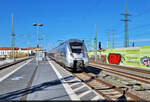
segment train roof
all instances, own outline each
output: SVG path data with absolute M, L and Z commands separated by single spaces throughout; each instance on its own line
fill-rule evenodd
M 65 43 L 74 42 L 83 42 L 85 40 L 75 39 L 69 39 L 65 41 L 60 44 L 56 47 L 50 50 L 49 52 L 52 51 L 60 46 Z
M 71 39 L 67 40 L 58 45 L 56 48 L 60 46 L 65 43 L 74 42 L 83 42 L 83 40 L 77 39 Z
M 70 39 L 65 42 L 83 42 L 83 40 L 77 39 Z

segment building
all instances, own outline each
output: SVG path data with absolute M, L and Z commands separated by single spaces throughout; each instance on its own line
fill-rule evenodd
M 22 48 L 15 47 L 14 50 L 15 51 L 15 55 L 16 57 L 21 55 L 22 54 L 25 56 L 29 55 L 33 55 L 37 53 L 36 52 L 37 50 L 41 50 L 41 48 L 36 47 Z M 0 58 L 9 58 L 12 54 L 12 52 L 13 48 L 11 47 L 0 47 Z
M 37 50 L 43 50 L 39 47 L 29 47 L 28 49 L 30 53 L 31 54 L 35 54 Z
M 0 47 L 0 58 L 7 58 L 9 55 L 9 53 L 10 55 L 13 49 L 12 47 Z M 20 50 L 18 49 L 20 48 L 16 47 L 14 48 L 15 52 L 18 52 Z

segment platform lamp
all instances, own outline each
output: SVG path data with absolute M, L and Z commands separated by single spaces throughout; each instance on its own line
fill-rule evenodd
M 38 56 L 39 53 L 38 52 L 39 49 L 38 48 L 39 48 L 39 34 L 38 35 L 39 27 L 42 27 L 43 26 L 43 24 L 36 24 L 36 23 L 33 24 L 33 26 L 36 26 L 36 35 L 37 35 L 37 49 L 36 50 L 37 53 L 36 53 L 36 58 L 37 58 L 37 65 L 38 65 L 38 60 L 40 59 L 38 57 L 40 57 Z M 40 26 L 38 27 L 38 26 Z

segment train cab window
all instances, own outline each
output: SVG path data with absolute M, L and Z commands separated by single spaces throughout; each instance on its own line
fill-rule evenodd
M 83 51 L 83 46 L 82 48 L 83 44 L 83 43 L 76 42 L 72 42 L 71 44 L 70 42 L 70 47 L 73 53 L 82 53 Z

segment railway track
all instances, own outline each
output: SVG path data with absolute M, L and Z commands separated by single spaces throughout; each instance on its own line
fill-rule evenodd
M 141 98 L 146 100 L 150 100 L 149 96 L 150 90 L 149 92 L 150 87 L 149 87 L 150 82 L 149 78 L 150 80 L 149 70 L 145 69 L 132 68 L 121 66 L 114 65 L 102 64 L 98 62 L 99 63 L 93 63 L 93 66 L 91 62 L 89 65 L 91 64 L 91 68 L 90 66 L 89 69 L 90 74 L 96 74 L 91 70 L 98 70 L 100 71 L 98 75 L 100 79 L 101 79 L 105 81 L 111 82 L 114 85 L 119 85 L 119 87 L 125 87 L 129 88 L 128 92 L 130 92 L 134 94 L 135 94 Z M 106 65 L 106 67 L 104 66 Z M 137 71 L 135 70 L 137 69 Z
M 135 68 L 131 68 L 124 66 L 117 65 L 113 64 L 102 63 L 97 61 L 97 62 L 90 60 L 90 63 L 98 64 L 111 67 L 113 68 L 120 69 L 128 70 L 142 73 L 146 74 L 150 74 L 150 70 L 139 69 Z
M 122 100 L 130 100 L 139 101 L 144 99 L 141 99 L 141 98 L 137 96 L 132 94 L 132 93 L 127 92 L 128 89 L 123 90 L 117 87 L 118 86 L 111 85 L 111 84 L 99 79 L 95 76 L 93 76 L 84 72 L 82 73 L 72 73 L 75 77 L 79 78 L 79 79 L 90 87 L 105 98 L 106 98 L 107 101 L 116 100 L 114 101 L 119 100 L 117 101 Z
M 132 93 L 128 92 L 128 88 L 124 87 L 125 88 L 121 88 L 117 86 L 111 84 L 105 81 L 100 79 L 95 75 L 88 74 L 85 70 L 85 72 L 71 72 L 68 70 L 66 71 L 68 71 L 84 83 L 88 86 L 92 88 L 92 89 L 100 95 L 104 97 L 107 101 L 113 101 L 111 100 L 117 101 L 121 101 L 119 100 L 127 101 L 125 100 L 130 101 L 131 99 L 131 101 L 135 100 L 133 101 L 140 101 L 145 100 L 139 97 L 140 96 L 135 95 Z
M 29 58 L 27 58 L 15 61 L 16 62 L 7 63 L 3 65 L 0 66 L 0 70 L 2 70 L 9 67 L 13 65 L 15 65 L 19 63 L 27 60 L 31 58 L 33 57 L 31 57 Z
M 142 83 L 149 84 L 150 84 L 150 78 L 145 76 L 141 76 L 140 73 L 140 72 L 143 73 L 147 74 L 148 73 L 150 72 L 148 70 L 147 73 L 145 73 L 144 69 L 143 71 L 137 70 L 137 71 L 133 68 L 126 68 L 125 66 L 126 69 L 123 70 L 127 70 L 131 71 L 129 70 L 133 71 L 134 69 L 134 71 L 139 73 L 139 75 L 132 73 L 130 73 L 126 71 L 120 71 L 115 69 L 119 69 L 119 67 L 115 67 L 113 66 L 112 68 L 108 68 L 106 65 L 106 67 L 99 65 L 101 64 L 95 63 L 97 64 L 93 63 L 90 63 L 89 65 L 96 68 L 100 69 L 106 72 L 107 72 L 121 76 L 126 77 L 131 79 L 136 80 Z M 121 69 L 124 68 L 124 67 L 121 67 Z

